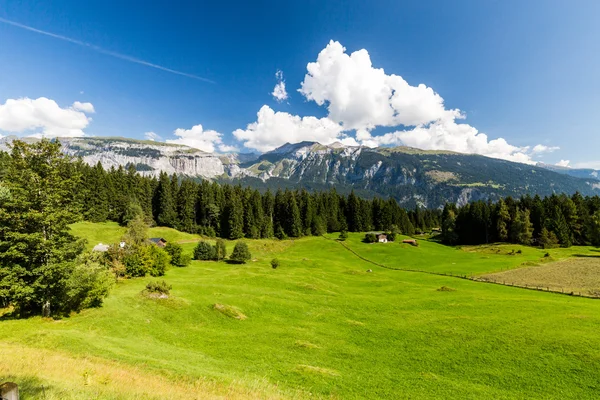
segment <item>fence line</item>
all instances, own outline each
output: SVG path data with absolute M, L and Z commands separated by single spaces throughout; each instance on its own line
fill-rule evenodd
M 420 273 L 439 276 L 443 276 L 483 283 L 493 284 L 505 286 L 509 286 L 523 289 L 546 292 L 590 299 L 600 299 L 598 296 L 586 295 L 585 293 L 572 291 L 570 292 L 565 292 L 563 287 L 561 290 L 552 290 L 548 287 L 544 288 L 539 286 L 517 285 L 513 283 L 506 284 L 505 280 L 502 282 L 480 279 L 473 275 L 469 276 L 467 274 L 457 275 L 453 274 L 452 272 L 448 273 L 405 268 L 390 267 L 368 259 L 356 252 L 341 241 L 323 236 L 324 238 L 338 243 L 347 250 L 363 261 L 385 269 L 399 271 Z

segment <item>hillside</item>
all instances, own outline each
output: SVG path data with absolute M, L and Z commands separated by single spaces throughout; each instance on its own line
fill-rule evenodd
M 402 398 L 595 399 L 598 393 L 600 301 L 440 276 L 384 269 L 365 262 L 333 240 L 316 236 L 292 241 L 248 240 L 254 260 L 246 265 L 194 261 L 190 267 L 169 269 L 164 279 L 173 286 L 171 299 L 150 299 L 139 294 L 151 277 L 120 281 L 101 308 L 88 310 L 61 320 L 31 319 L 1 321 L 0 354 L 12 361 L 0 364 L 0 376 L 24 382 L 22 398 L 38 398 L 42 392 L 50 399 L 158 399 L 166 397 L 177 399 L 204 398 L 252 399 L 313 398 Z M 350 234 L 347 245 L 363 256 L 396 267 L 418 267 L 432 271 L 482 274 L 516 268 L 544 256 L 541 250 L 519 246 L 468 247 L 457 249 L 425 241 L 418 248 L 396 244 L 363 244 L 361 234 Z M 120 233 L 115 225 L 83 223 L 74 226 L 74 234 L 85 236 L 94 231 L 95 239 L 118 241 Z M 552 258 L 559 259 L 575 254 L 594 255 L 594 248 L 550 249 Z M 227 305 L 248 317 L 244 320 L 234 319 L 214 308 L 215 304 Z M 195 245 L 185 236 L 183 248 L 190 253 Z M 277 257 L 282 265 L 274 271 L 268 262 Z M 515 257 L 506 254 L 509 249 L 523 251 Z
M 600 171 L 598 170 L 586 168 L 577 168 L 563 167 L 555 165 L 551 165 L 542 163 L 538 163 L 538 166 L 552 171 L 571 176 L 580 178 L 589 179 L 600 181 Z
M 239 183 L 261 189 L 271 188 L 302 187 L 310 189 L 327 189 L 333 187 L 344 194 L 353 190 L 365 197 L 390 196 L 407 206 L 439 207 L 449 200 L 461 205 L 473 200 L 537 194 L 544 196 L 556 193 L 573 193 L 578 191 L 584 195 L 600 194 L 600 184 L 593 174 L 581 174 L 570 171 L 552 171 L 547 167 L 533 166 L 480 156 L 440 151 L 427 151 L 405 147 L 385 148 L 350 147 L 337 143 L 328 146 L 313 142 L 287 144 L 273 151 L 261 155 L 251 154 L 212 154 L 180 145 L 120 138 L 91 137 L 60 139 L 65 153 L 80 157 L 91 166 L 99 162 L 106 168 L 133 165 L 142 175 L 157 176 L 162 171 L 195 178 L 204 178 Z M 6 149 L 13 137 L 0 139 L 0 150 Z
M 600 194 L 600 184 L 594 179 L 581 179 L 550 171 L 544 168 L 480 156 L 440 151 L 426 151 L 404 147 L 371 149 L 363 147 L 325 146 L 316 143 L 305 142 L 293 145 L 287 145 L 261 156 L 256 161 L 240 164 L 262 181 L 252 178 L 250 173 L 236 181 L 260 187 L 303 187 L 319 189 L 335 186 L 340 192 L 347 192 L 353 189 L 364 196 L 371 197 L 375 195 L 395 197 L 400 203 L 411 206 L 416 204 L 426 207 L 439 207 L 449 200 L 461 205 L 473 200 L 486 199 L 496 200 L 500 197 L 530 194 L 549 195 L 553 193 L 573 193 L 578 191 L 585 195 Z

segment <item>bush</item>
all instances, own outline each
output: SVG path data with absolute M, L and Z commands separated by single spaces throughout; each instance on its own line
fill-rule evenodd
M 344 241 L 348 238 L 348 234 L 347 231 L 344 230 L 340 232 L 339 239 L 340 241 Z
M 387 240 L 391 242 L 394 242 L 396 238 L 396 232 L 392 232 L 394 231 L 386 233 Z
M 172 289 L 172 285 L 167 284 L 167 282 L 163 280 L 162 282 L 156 281 L 150 281 L 146 286 L 146 291 L 149 293 L 156 293 L 168 295 L 170 294 L 170 290 Z
M 127 252 L 123 257 L 122 263 L 124 264 L 126 276 L 131 277 L 142 277 L 146 275 L 149 268 L 152 262 L 149 258 L 147 253 L 145 250 L 146 246 L 135 247 L 131 248 Z
M 64 306 L 65 310 L 78 311 L 86 308 L 95 307 L 99 307 L 103 304 L 103 299 L 107 296 L 115 281 L 114 275 L 104 266 L 88 259 L 85 263 L 77 264 L 72 271 L 66 283 L 66 300 Z
M 225 259 L 226 255 L 226 244 L 224 240 L 220 238 L 216 240 L 215 249 L 216 260 L 219 261 Z
M 171 262 L 171 258 L 169 254 L 164 250 L 154 245 L 146 246 L 146 248 L 150 262 L 147 272 L 152 276 L 163 276 Z
M 164 249 L 171 257 L 171 265 L 178 267 L 185 267 L 189 265 L 191 258 L 189 255 L 184 255 L 182 246 L 176 243 L 168 242 Z
M 251 254 L 248 247 L 246 243 L 242 241 L 238 241 L 236 244 L 230 257 L 230 260 L 236 262 L 241 263 L 245 263 L 251 259 Z
M 280 265 L 280 261 L 276 258 L 274 259 L 272 259 L 270 263 L 271 263 L 272 268 L 275 269 L 279 267 Z
M 211 246 L 208 242 L 204 241 L 200 241 L 194 250 L 194 260 L 201 260 L 205 261 L 212 260 L 216 259 L 216 252 L 215 247 Z
M 363 241 L 366 243 L 373 243 L 377 242 L 377 236 L 373 233 L 367 233 Z

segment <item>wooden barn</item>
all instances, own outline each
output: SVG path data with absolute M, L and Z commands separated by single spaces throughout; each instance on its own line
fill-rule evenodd
M 164 238 L 150 238 L 149 240 L 154 244 L 158 246 L 159 247 L 163 248 L 166 246 L 167 242 Z
M 406 239 L 402 241 L 402 243 L 407 244 L 409 244 L 413 246 L 418 246 L 418 243 L 416 239 Z

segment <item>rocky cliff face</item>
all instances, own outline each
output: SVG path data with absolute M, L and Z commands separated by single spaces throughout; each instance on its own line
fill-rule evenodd
M 184 146 L 146 141 L 139 141 L 109 138 L 76 138 L 72 139 L 60 139 L 64 152 L 70 155 L 81 157 L 87 164 L 94 165 L 100 162 L 106 169 L 133 164 L 141 174 L 146 175 L 157 176 L 161 171 L 194 177 L 214 178 L 223 175 L 225 171 L 224 165 L 218 156 Z
M 100 162 L 106 169 L 133 164 L 142 175 L 157 176 L 161 171 L 192 177 L 200 177 L 244 184 L 260 188 L 301 187 L 320 190 L 334 187 L 341 192 L 355 191 L 362 196 L 389 196 L 408 206 L 439 207 L 449 200 L 461 204 L 480 199 L 496 199 L 506 196 L 580 192 L 585 195 L 600 194 L 600 185 L 594 177 L 583 179 L 538 167 L 479 156 L 439 151 L 424 151 L 405 147 L 372 149 L 364 147 L 351 147 L 336 143 L 328 146 L 312 142 L 288 144 L 262 155 L 248 154 L 211 154 L 184 146 L 120 138 L 91 137 L 60 139 L 65 153 L 82 158 L 86 163 L 94 165 Z M 6 149 L 12 138 L 0 139 L 0 150 Z

